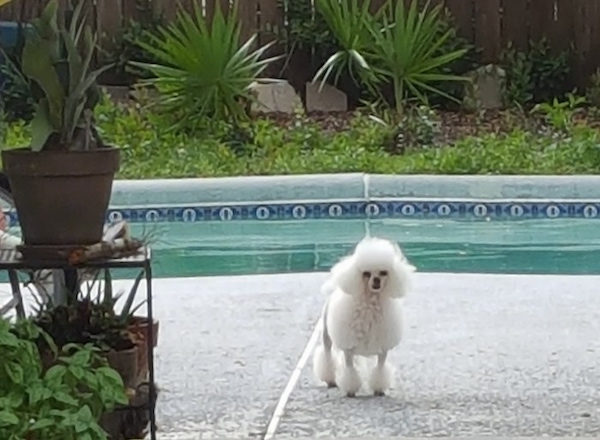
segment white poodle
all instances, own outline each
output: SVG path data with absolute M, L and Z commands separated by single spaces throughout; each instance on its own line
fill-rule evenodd
M 322 292 L 329 295 L 323 311 L 322 343 L 315 352 L 313 362 L 314 372 L 318 379 L 326 382 L 329 387 L 339 387 L 349 397 L 354 397 L 361 387 L 362 381 L 354 363 L 354 356 L 377 357 L 377 364 L 371 373 L 369 381 L 370 387 L 376 396 L 383 396 L 386 390 L 392 386 L 393 370 L 386 361 L 388 352 L 400 343 L 402 336 L 402 299 L 408 292 L 411 274 L 416 270 L 406 259 L 398 245 L 385 239 L 367 237 L 357 245 L 352 255 L 343 259 L 333 267 L 329 278 L 322 287 Z M 336 350 L 341 356 L 334 356 L 332 350 Z

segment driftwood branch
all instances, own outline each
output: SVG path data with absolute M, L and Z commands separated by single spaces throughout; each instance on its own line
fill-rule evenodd
M 68 256 L 69 264 L 74 265 L 82 264 L 90 261 L 102 259 L 122 258 L 137 254 L 144 245 L 143 241 L 131 237 L 129 225 L 124 220 L 111 225 L 106 229 L 103 237 L 103 241 L 89 246 L 78 247 L 69 251 Z

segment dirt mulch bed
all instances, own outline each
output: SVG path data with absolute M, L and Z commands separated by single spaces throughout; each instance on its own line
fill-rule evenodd
M 521 112 L 514 110 L 495 110 L 482 112 L 478 114 L 474 113 L 451 111 L 436 111 L 436 117 L 440 131 L 438 137 L 440 144 L 452 144 L 459 140 L 469 136 L 479 136 L 492 133 L 497 134 L 509 133 L 516 128 L 520 128 L 537 131 L 542 127 L 543 123 L 540 116 L 528 116 Z M 350 129 L 352 122 L 356 115 L 356 111 L 334 113 L 312 113 L 302 117 L 295 115 L 283 114 L 271 114 L 262 116 L 285 128 L 292 128 L 303 121 L 307 121 L 316 125 L 321 129 L 328 132 L 339 132 Z M 574 119 L 580 123 L 585 123 L 596 128 L 600 128 L 600 113 L 585 109 L 581 109 Z

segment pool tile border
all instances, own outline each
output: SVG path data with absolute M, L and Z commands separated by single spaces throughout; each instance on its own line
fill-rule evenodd
M 316 201 L 273 203 L 222 204 L 170 206 L 111 208 L 108 213 L 108 221 L 125 220 L 132 223 L 177 222 L 195 223 L 200 222 L 310 220 L 320 219 L 333 220 L 356 219 L 393 219 L 398 218 L 413 219 L 457 219 L 486 221 L 493 220 L 559 219 L 568 218 L 600 219 L 600 201 L 562 201 L 558 202 L 546 201 L 466 201 L 393 199 L 389 200 Z M 18 220 L 12 211 L 10 215 L 11 225 Z

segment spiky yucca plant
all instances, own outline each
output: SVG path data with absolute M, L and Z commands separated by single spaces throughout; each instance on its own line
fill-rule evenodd
M 150 71 L 154 77 L 143 82 L 157 88 L 160 95 L 158 103 L 164 111 L 177 115 L 178 119 L 177 127 L 190 127 L 203 118 L 238 122 L 247 118 L 246 103 L 254 99 L 251 87 L 271 62 L 281 57 L 263 57 L 273 42 L 254 49 L 257 35 L 253 35 L 246 41 L 242 41 L 241 27 L 236 6 L 226 15 L 217 7 L 214 16 L 210 22 L 197 4 L 193 12 L 179 11 L 176 20 L 166 27 L 161 27 L 157 34 L 149 34 L 149 40 L 139 41 L 139 45 L 158 61 L 154 63 L 131 62 L 134 66 Z

